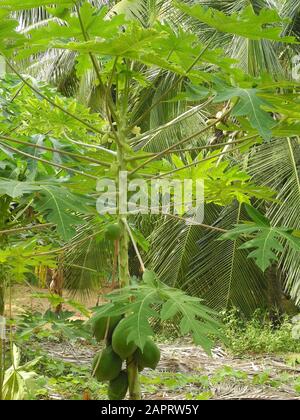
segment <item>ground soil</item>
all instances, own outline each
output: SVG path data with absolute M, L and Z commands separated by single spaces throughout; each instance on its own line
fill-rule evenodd
M 270 380 L 279 378 L 285 375 L 295 379 L 300 377 L 300 366 L 293 367 L 286 365 L 285 356 L 264 355 L 243 357 L 234 357 L 223 349 L 219 348 L 214 349 L 212 357 L 208 356 L 199 348 L 188 342 L 175 344 L 160 344 L 162 358 L 158 368 L 158 372 L 181 373 L 187 375 L 206 375 L 211 379 L 223 366 L 228 366 L 238 371 L 246 372 L 248 381 L 240 381 L 233 378 L 211 386 L 210 390 L 213 399 L 221 400 L 236 399 L 253 399 L 288 400 L 292 399 L 300 400 L 300 394 L 296 392 L 292 383 L 286 382 L 277 387 L 269 384 L 252 384 L 252 378 L 261 373 L 268 372 Z M 67 343 L 44 342 L 43 348 L 49 356 L 79 365 L 90 365 L 96 350 L 93 346 L 87 345 L 83 342 L 75 345 Z M 49 308 L 49 302 L 44 299 L 38 299 L 31 297 L 32 293 L 46 291 L 21 286 L 14 289 L 12 296 L 12 311 L 14 315 L 28 309 L 43 312 Z M 160 399 L 164 400 L 179 399 L 185 399 L 187 394 L 195 392 L 195 386 L 191 384 L 185 384 L 172 390 L 162 382 L 153 392 L 144 392 L 144 399 Z M 94 294 L 83 302 L 88 306 L 94 306 L 98 298 Z M 146 370 L 144 374 L 151 377 L 152 373 Z M 59 399 L 60 395 L 53 395 L 53 399 Z

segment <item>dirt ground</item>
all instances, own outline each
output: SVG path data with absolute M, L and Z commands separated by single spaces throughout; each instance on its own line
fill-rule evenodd
M 214 383 L 210 387 L 211 398 L 216 400 L 243 399 L 300 400 L 300 394 L 295 391 L 294 380 L 299 380 L 300 387 L 300 365 L 293 367 L 286 364 L 284 357 L 271 355 L 253 356 L 246 358 L 233 357 L 220 348 L 215 349 L 211 358 L 199 348 L 188 342 L 184 344 L 160 344 L 162 357 L 156 375 L 162 374 L 160 382 L 153 392 L 144 391 L 144 399 L 160 399 L 165 400 L 178 399 L 185 399 L 187 394 L 197 392 L 197 384 L 185 383 L 172 389 L 164 381 L 164 374 L 200 375 L 207 376 L 209 380 L 227 366 L 235 372 L 244 373 L 248 380 L 240 380 L 229 374 L 224 380 Z M 78 365 L 90 365 L 96 349 L 83 343 L 74 345 L 69 343 L 44 342 L 43 348 L 49 356 Z M 38 299 L 31 297 L 32 293 L 48 291 L 21 286 L 14 289 L 12 296 L 12 313 L 15 315 L 27 310 L 43 312 L 49 308 L 49 302 L 45 299 Z M 83 301 L 87 307 L 95 306 L 98 297 L 95 295 Z M 268 380 L 261 384 L 253 382 L 254 378 L 267 373 Z M 284 377 L 289 378 L 276 386 L 272 385 L 272 381 Z M 152 378 L 153 372 L 145 370 L 145 377 Z M 59 395 L 53 395 L 53 399 L 60 399 Z
M 225 378 L 218 383 L 210 386 L 211 400 L 230 400 L 234 399 L 241 400 L 300 400 L 300 394 L 296 392 L 291 382 L 281 383 L 278 387 L 270 384 L 284 375 L 295 379 L 300 377 L 300 367 L 289 367 L 281 356 L 270 356 L 266 355 L 242 359 L 228 355 L 220 348 L 215 348 L 211 358 L 197 347 L 191 344 L 183 345 L 160 344 L 161 360 L 155 375 L 152 371 L 146 369 L 143 374 L 147 378 L 160 378 L 159 385 L 151 392 L 144 390 L 143 398 L 147 400 L 184 400 L 188 394 L 194 395 L 201 394 L 202 391 L 196 383 L 189 382 L 180 384 L 180 378 L 177 377 L 178 383 L 173 389 L 168 385 L 173 375 L 183 374 L 183 378 L 195 375 L 207 376 L 209 380 L 214 378 L 217 373 L 228 367 L 239 374 L 244 373 L 248 380 L 239 380 L 233 377 Z M 69 344 L 60 344 L 48 343 L 43 346 L 45 351 L 54 358 L 79 365 L 86 365 L 90 366 L 96 350 L 90 347 L 83 346 L 75 347 Z M 253 379 L 268 372 L 268 383 L 254 384 Z M 60 395 L 53 395 L 53 399 L 60 399 Z M 167 377 L 163 375 L 168 373 L 172 374 Z
M 42 294 L 51 293 L 46 289 L 41 289 L 36 287 L 20 285 L 13 288 L 12 292 L 11 305 L 11 311 L 13 316 L 18 315 L 24 312 L 29 310 L 43 313 L 50 308 L 49 300 L 45 299 L 40 299 L 32 296 L 37 293 L 44 293 Z M 75 298 L 68 292 L 64 291 L 64 298 L 66 299 L 70 298 L 82 303 L 87 307 L 92 307 L 96 305 L 98 297 L 96 293 L 84 298 L 84 299 L 77 296 Z M 6 313 L 9 314 L 10 310 L 9 303 L 6 303 Z M 69 307 L 66 305 L 64 305 L 64 309 L 68 309 L 75 312 L 74 308 Z M 81 318 L 80 312 L 75 314 L 80 318 Z M 7 297 L 6 301 L 8 302 L 9 298 Z

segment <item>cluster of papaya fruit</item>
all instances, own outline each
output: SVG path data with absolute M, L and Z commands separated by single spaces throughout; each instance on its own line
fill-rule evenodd
M 124 325 L 124 321 L 121 316 L 111 317 L 95 317 L 92 324 L 94 336 L 98 342 L 106 340 L 106 346 L 102 352 L 98 352 L 94 358 L 93 363 L 93 375 L 99 381 L 109 381 L 108 396 L 110 400 L 121 400 L 125 398 L 128 390 L 128 377 L 126 368 L 122 370 L 124 361 L 133 357 L 140 372 L 145 368 L 155 369 L 159 363 L 160 357 L 160 350 L 149 336 L 146 341 L 143 351 L 138 348 L 133 341 L 128 341 L 128 328 Z

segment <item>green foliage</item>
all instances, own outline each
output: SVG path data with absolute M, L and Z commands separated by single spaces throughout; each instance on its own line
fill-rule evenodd
M 294 317 L 292 321 L 293 323 L 292 333 L 292 337 L 296 340 L 300 340 L 300 316 L 298 315 Z
M 7 47 L 10 46 L 15 46 L 18 42 L 18 41 L 22 39 L 22 36 L 17 33 L 16 31 L 18 24 L 17 20 L 11 19 L 7 10 L 2 10 L 4 9 L 0 8 L 0 17 L 1 21 L 0 26 L 0 35 L 1 45 L 0 50 L 1 54 L 3 52 L 7 53 Z
M 59 6 L 66 5 L 71 5 L 73 4 L 73 0 L 38 0 L 38 2 L 35 0 L 24 0 L 21 5 L 17 0 L 4 0 L 1 2 L 1 6 L 6 9 L 13 11 L 17 10 L 30 9 L 39 6 L 46 6 L 55 4 Z
M 270 114 L 263 109 L 269 104 L 259 96 L 260 91 L 258 89 L 252 88 L 233 87 L 229 86 L 219 85 L 216 90 L 217 94 L 214 100 L 217 103 L 226 101 L 233 98 L 240 98 L 233 108 L 231 115 L 238 117 L 247 116 L 253 128 L 255 128 L 264 139 L 269 139 L 271 135 L 271 129 L 274 127 L 275 123 Z
M 268 354 L 295 353 L 299 353 L 300 349 L 300 341 L 292 337 L 292 331 L 293 325 L 291 321 L 288 317 L 283 317 L 278 326 L 274 326 L 266 312 L 265 314 L 258 310 L 250 321 L 242 318 L 239 312 L 234 310 L 224 315 L 224 332 L 228 341 L 227 348 L 235 354 L 244 356 L 250 354 Z
M 106 385 L 98 382 L 95 378 L 91 377 L 90 371 L 90 367 L 84 364 L 80 365 L 66 361 L 63 359 L 51 356 L 43 350 L 39 348 L 34 348 L 34 352 L 39 354 L 40 359 L 37 365 L 35 366 L 35 370 L 38 376 L 35 378 L 35 382 L 33 387 L 27 398 L 31 400 L 52 400 L 55 395 L 64 400 L 82 400 L 86 391 L 90 394 L 91 398 L 95 400 L 101 398 L 105 399 L 106 395 Z M 33 356 L 32 347 L 26 349 L 26 357 L 30 360 Z
M 229 15 L 217 10 L 198 5 L 191 7 L 175 1 L 176 6 L 187 14 L 216 29 L 219 31 L 237 35 L 254 40 L 267 39 L 275 41 L 292 43 L 296 42 L 294 37 L 285 37 L 281 36 L 282 32 L 282 26 L 283 20 L 275 10 L 267 9 L 261 10 L 259 14 L 255 13 L 251 5 L 245 8 L 239 13 L 232 13 Z
M 127 287 L 112 293 L 107 296 L 112 302 L 104 305 L 97 310 L 97 316 L 114 316 L 127 314 L 126 318 L 124 318 L 114 332 L 113 338 L 122 322 L 122 330 L 126 331 L 127 343 L 133 342 L 143 351 L 145 345 L 148 337 L 155 335 L 149 320 L 158 318 L 165 320 L 173 319 L 177 315 L 181 316 L 180 327 L 181 333 L 185 335 L 191 333 L 195 343 L 200 345 L 208 352 L 210 352 L 213 342 L 210 337 L 221 337 L 222 333 L 220 330 L 221 325 L 215 320 L 217 313 L 202 305 L 200 299 L 191 297 L 179 290 L 166 286 L 159 281 L 154 273 L 150 271 L 146 271 L 143 277 L 143 282 L 136 286 Z
M 74 312 L 64 311 L 58 314 L 54 313 L 49 310 L 43 314 L 38 312 L 26 312 L 16 320 L 16 335 L 15 340 L 20 343 L 29 342 L 34 339 L 40 341 L 47 339 L 57 341 L 63 341 L 67 340 L 71 342 L 75 342 L 79 339 L 90 339 L 90 332 L 85 327 L 83 321 L 70 319 L 76 314 Z M 54 302 L 57 304 L 61 302 Z
M 47 299 L 52 306 L 57 306 L 61 304 L 66 304 L 80 313 L 84 316 L 89 318 L 91 315 L 90 309 L 89 311 L 84 304 L 74 300 L 73 299 L 65 298 L 56 294 L 50 293 L 38 292 L 32 293 L 32 298 L 43 299 Z
M 41 194 L 38 198 L 36 205 L 37 210 L 44 214 L 48 221 L 56 224 L 58 233 L 66 240 L 71 238 L 75 234 L 74 226 L 83 220 L 76 214 L 81 213 L 87 213 L 88 209 L 84 201 L 84 197 L 77 196 L 65 188 L 54 186 L 47 186 L 41 185 L 40 190 Z
M 66 188 L 56 185 L 55 180 L 51 186 L 51 181 L 47 183 L 31 182 L 21 182 L 14 180 L 0 179 L 0 194 L 5 194 L 13 198 L 19 198 L 26 194 L 37 192 L 32 196 L 35 198 L 33 205 L 36 209 L 44 215 L 47 220 L 57 226 L 58 233 L 66 240 L 71 238 L 75 234 L 74 225 L 78 224 L 83 221 L 78 215 L 79 212 L 85 213 L 89 210 L 85 202 L 81 202 L 80 198 L 86 200 L 85 196 L 80 196 L 72 193 Z
M 30 391 L 30 387 L 37 374 L 34 372 L 32 370 L 39 361 L 40 357 L 35 359 L 22 365 L 21 364 L 21 354 L 20 350 L 17 346 L 13 345 L 12 352 L 12 365 L 5 371 L 4 375 L 4 379 L 2 391 L 4 400 L 22 400 Z
M 186 158 L 189 163 L 189 167 L 185 168 L 184 162 L 174 154 L 172 158 L 174 165 L 180 172 L 174 171 L 174 178 L 183 180 L 188 179 L 195 181 L 199 179 L 203 180 L 204 194 L 205 203 L 213 203 L 221 206 L 225 206 L 231 204 L 235 200 L 241 203 L 245 203 L 250 204 L 252 198 L 262 199 L 272 201 L 274 194 L 272 190 L 266 187 L 257 185 L 251 181 L 251 177 L 237 165 L 233 165 L 228 161 L 218 161 L 220 156 L 221 150 L 217 150 L 206 155 L 205 158 L 201 152 L 194 160 L 189 154 L 186 154 Z M 182 209 L 176 208 L 178 212 Z M 183 215 L 186 212 L 182 211 Z
M 205 206 L 205 216 L 204 223 L 217 229 L 204 229 L 196 225 L 186 224 L 174 219 L 160 220 L 151 236 L 151 247 L 148 256 L 151 266 L 165 283 L 173 287 L 181 288 L 193 296 L 202 296 L 208 306 L 218 311 L 228 309 L 233 305 L 241 308 L 243 313 L 250 316 L 257 307 L 264 307 L 267 301 L 266 292 L 266 282 L 262 272 L 255 263 L 253 259 L 248 259 L 248 251 L 239 248 L 243 243 L 241 239 L 225 241 L 218 241 L 222 233 L 222 229 L 230 230 L 234 224 L 238 224 L 247 219 L 247 213 L 242 205 L 236 203 L 221 210 L 213 204 Z
M 235 240 L 241 236 L 248 237 L 254 235 L 254 238 L 246 241 L 240 248 L 243 249 L 255 249 L 249 253 L 248 257 L 253 258 L 258 266 L 264 271 L 271 266 L 273 262 L 278 261 L 279 255 L 284 249 L 284 245 L 289 246 L 292 250 L 300 251 L 300 239 L 293 234 L 293 229 L 272 227 L 266 219 L 256 210 L 252 208 L 251 211 L 251 216 L 254 221 L 250 223 L 238 225 L 232 230 L 224 234 L 221 239 L 226 240 L 230 239 Z
M 121 2 L 115 6 L 100 7 L 98 2 L 45 1 L 2 1 L 0 8 L 0 33 L 1 53 L 7 60 L 7 70 L 16 73 L 17 79 L 9 76 L 1 83 L 0 100 L 0 183 L 2 226 L 29 228 L 24 238 L 31 238 L 30 224 L 49 222 L 54 226 L 38 236 L 36 243 L 68 249 L 62 260 L 80 272 L 73 284 L 83 288 L 88 271 L 97 279 L 110 277 L 127 287 L 108 296 L 108 303 L 98 309 L 97 317 L 124 317 L 114 332 L 115 337 L 123 339 L 124 358 L 130 356 L 136 345 L 142 353 L 154 334 L 153 322 L 178 320 L 181 335 L 191 334 L 195 342 L 209 352 L 216 338 L 223 338 L 215 313 L 203 305 L 200 300 L 163 284 L 180 285 L 189 293 L 208 297 L 209 304 L 218 309 L 238 301 L 248 313 L 264 296 L 264 278 L 245 257 L 245 249 L 254 249 L 249 255 L 263 271 L 287 254 L 289 263 L 300 250 L 295 218 L 288 217 L 289 223 L 276 216 L 271 222 L 253 209 L 248 212 L 253 222 L 240 224 L 243 205 L 258 200 L 261 208 L 274 207 L 274 194 L 266 180 L 254 181 L 248 173 L 248 159 L 257 153 L 257 145 L 286 132 L 291 138 L 298 135 L 298 84 L 285 80 L 276 80 L 272 73 L 255 78 L 239 70 L 239 66 L 254 74 L 277 67 L 297 44 L 294 38 L 284 35 L 285 22 L 274 9 L 263 10 L 261 4 L 246 7 L 242 1 L 237 4 L 211 4 L 219 10 L 176 3 L 167 17 L 160 2 Z M 95 221 L 95 185 L 98 178 L 116 179 L 123 169 L 143 180 L 176 174 L 175 178 L 205 179 L 206 204 L 214 207 L 208 225 L 200 224 L 198 228 L 174 224 L 173 232 L 158 232 L 173 239 L 165 240 L 166 249 L 157 257 L 159 249 L 150 264 L 159 275 L 146 270 L 142 283 L 136 284 L 128 274 L 129 257 L 133 249 L 144 272 L 144 265 L 138 247 L 147 252 L 147 242 L 136 220 L 126 221 L 126 215 Z M 21 280 L 35 265 L 53 263 L 39 257 L 39 247 L 31 246 L 30 253 L 19 245 L 19 238 L 13 233 L 1 247 L 4 273 Z M 45 79 L 40 73 L 55 74 L 54 81 L 64 93 L 72 96 L 75 92 L 93 111 L 73 97 L 67 99 L 48 86 L 22 74 L 23 70 L 38 74 L 38 79 Z M 215 243 L 217 235 L 201 234 L 196 229 L 204 228 L 219 233 L 231 228 L 233 223 L 237 226 L 222 237 L 228 241 Z M 232 60 L 228 52 L 214 47 L 227 44 L 231 41 L 239 60 Z M 99 378 L 108 377 L 107 366 L 113 361 L 101 362 L 95 369 Z M 27 13 L 29 25 L 19 25 L 25 30 L 19 31 L 11 15 L 22 20 Z M 134 361 L 127 365 L 130 382 L 136 367 Z M 294 174 L 297 174 L 297 160 L 291 152 Z M 238 380 L 239 373 L 225 371 L 221 375 L 235 376 Z M 291 44 L 283 55 L 282 41 Z M 118 240 L 115 249 L 106 239 Z M 42 23 L 36 17 L 37 13 L 46 17 Z M 167 270 L 161 259 L 167 254 Z M 52 302 L 61 302 L 59 297 L 51 296 Z M 205 252 L 199 253 L 198 238 Z M 142 158 L 144 151 L 155 153 Z M 256 63 L 248 63 L 251 53 Z M 100 252 L 103 262 L 95 262 Z M 130 383 L 130 393 L 138 385 Z M 110 223 L 121 229 L 108 229 Z M 159 234 L 153 235 L 160 244 Z M 98 336 L 103 337 L 103 326 Z M 52 251 L 47 246 L 41 250 Z M 184 244 L 177 244 L 184 237 Z M 185 210 L 180 213 L 184 220 Z M 249 136 L 250 142 L 243 142 Z
M 2 266 L 10 277 L 12 279 L 18 282 L 22 282 L 26 278 L 26 274 L 32 271 L 33 268 L 41 265 L 42 264 L 46 265 L 50 267 L 56 267 L 56 262 L 52 255 L 38 255 L 41 253 L 49 251 L 49 247 L 43 247 L 37 245 L 36 240 L 23 241 L 23 244 L 15 244 L 11 246 L 4 249 L 0 249 L 0 262 Z
M 259 147 L 258 152 L 252 156 L 249 162 L 249 172 L 258 183 L 263 182 L 276 191 L 276 200 L 268 205 L 265 214 L 269 219 L 272 226 L 294 227 L 294 236 L 300 228 L 300 221 L 298 217 L 298 209 L 300 205 L 300 146 L 298 138 L 283 138 L 281 137 Z M 299 304 L 299 268 L 300 254 L 289 246 L 285 246 L 283 251 L 280 256 L 278 268 L 285 279 L 284 284 L 284 289 L 288 295 L 290 295 L 297 305 Z M 281 134 L 284 136 L 290 134 Z

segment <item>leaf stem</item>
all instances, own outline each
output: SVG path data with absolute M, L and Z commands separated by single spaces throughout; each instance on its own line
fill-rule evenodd
M 258 137 L 257 133 L 256 135 L 249 136 L 236 140 L 229 142 L 227 142 L 212 144 L 184 149 L 175 149 L 168 152 L 167 154 L 174 153 L 181 153 L 211 149 L 216 149 L 221 147 L 230 145 L 239 144 L 251 139 Z M 147 158 L 156 156 L 158 154 L 154 153 L 147 153 L 149 154 L 141 155 L 142 156 L 129 157 L 126 159 L 128 162 L 133 161 L 142 160 Z
M 47 224 L 42 224 L 29 226 L 17 228 L 4 230 L 0 230 L 0 235 L 12 234 L 21 232 L 26 231 L 34 230 L 38 229 L 42 229 L 50 227 L 52 227 L 55 225 L 52 223 L 45 223 Z
M 0 135 L 0 139 L 6 140 L 11 142 L 30 147 L 36 148 L 47 151 L 51 151 L 51 152 L 76 158 L 101 165 L 103 166 L 110 167 L 110 163 L 104 162 L 100 160 L 70 152 L 53 148 L 49 147 L 22 141 L 17 139 L 6 136 L 4 136 Z
M 33 159 L 49 165 L 55 167 L 74 173 L 96 180 L 98 180 L 98 177 L 93 175 L 88 174 L 82 171 L 77 170 L 63 165 L 48 161 L 48 160 L 37 157 L 22 151 L 18 149 L 1 142 L 0 143 L 1 145 L 9 150 L 31 159 Z
M 125 225 L 131 240 L 136 253 L 138 259 L 140 263 L 143 274 L 144 273 L 146 269 L 140 253 L 138 249 L 138 247 L 134 238 L 131 230 L 126 219 L 123 219 L 123 221 Z
M 148 164 L 157 159 L 167 154 L 174 149 L 175 149 L 185 143 L 202 134 L 210 129 L 216 125 L 217 123 L 222 121 L 226 116 L 230 114 L 231 110 L 231 109 L 227 111 L 220 118 L 216 120 L 212 123 L 203 128 L 199 131 L 185 138 L 173 145 L 172 145 L 166 149 L 156 154 L 155 155 L 144 162 L 132 171 L 131 171 L 129 175 L 133 175 Z
M 166 176 L 171 175 L 178 172 L 189 168 L 201 164 L 206 161 L 213 160 L 216 158 L 240 149 L 240 146 L 233 148 L 232 149 L 221 152 L 212 156 L 207 157 L 198 161 L 194 161 L 193 163 L 186 165 L 183 167 L 177 168 L 173 170 L 154 177 L 151 179 L 158 179 Z M 249 145 L 251 142 L 250 140 Z

